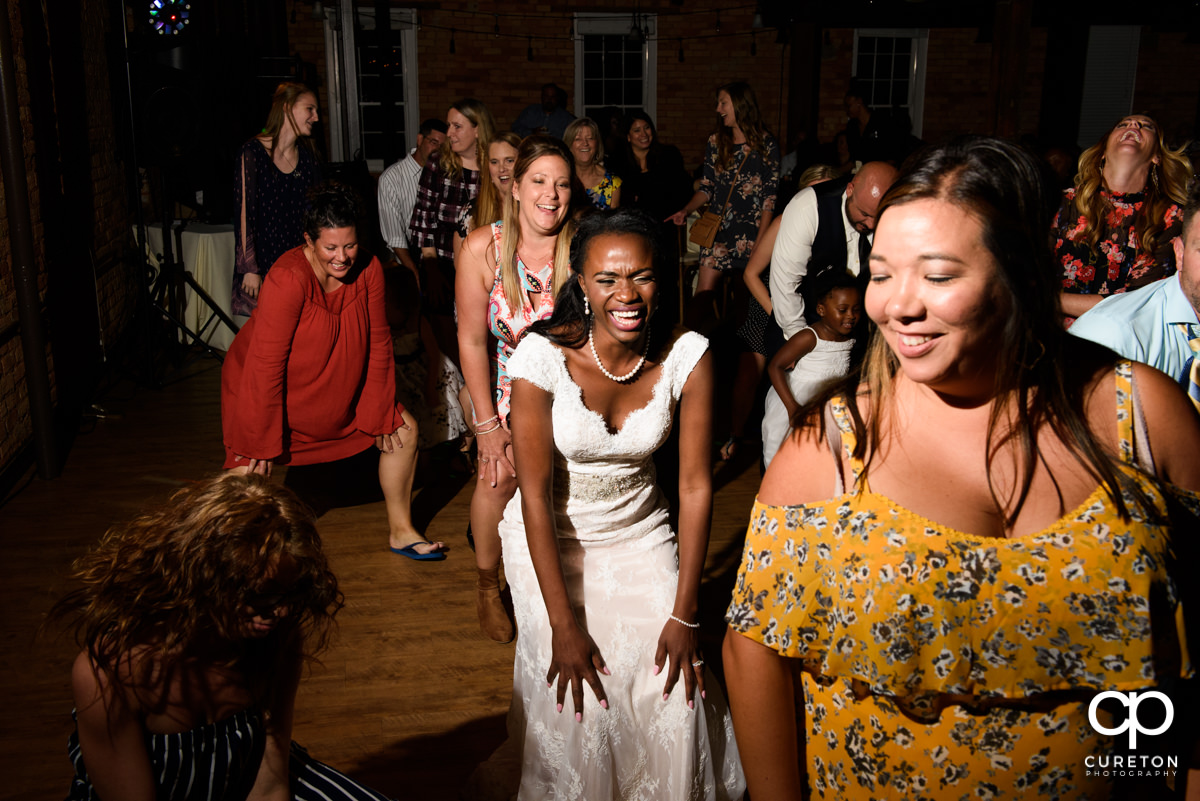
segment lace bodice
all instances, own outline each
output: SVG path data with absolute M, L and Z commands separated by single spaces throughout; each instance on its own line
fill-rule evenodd
M 602 416 L 585 405 L 580 387 L 571 378 L 563 351 L 542 336 L 532 334 L 524 339 L 508 362 L 512 378 L 527 380 L 551 394 L 555 453 L 554 476 L 554 500 L 560 537 L 601 538 L 611 535 L 636 536 L 665 519 L 666 509 L 656 486 L 652 455 L 666 440 L 672 425 L 674 410 L 690 373 L 707 348 L 707 339 L 690 331 L 679 336 L 670 346 L 648 404 L 628 414 L 620 430 L 611 432 Z M 519 520 L 519 493 L 505 514 Z
M 553 656 L 553 632 L 529 549 L 519 490 L 507 507 L 500 525 L 505 574 L 511 587 L 518 634 L 514 657 L 514 695 L 508 719 L 509 744 L 480 770 L 479 785 L 468 794 L 481 801 L 518 799 L 680 801 L 731 801 L 742 797 L 744 784 L 729 713 L 715 678 L 708 677 L 706 698 L 695 692 L 690 708 L 677 685 L 665 702 L 663 679 L 653 668 L 658 641 L 672 611 L 678 585 L 678 549 L 664 497 L 656 485 L 651 454 L 666 441 L 685 382 L 708 346 L 703 336 L 685 332 L 667 347 L 649 403 L 627 415 L 621 429 L 612 432 L 602 416 L 586 407 L 580 387 L 571 379 L 564 351 L 539 335 L 527 335 L 508 362 L 513 379 L 527 380 L 550 394 L 554 453 L 552 499 L 559 558 L 566 589 L 576 620 L 594 641 L 609 670 L 601 679 L 609 706 L 602 710 L 590 688 L 583 695 L 582 722 L 556 710 L 555 689 L 546 686 L 546 673 Z M 503 780 L 505 759 L 512 759 L 520 780 Z
M 673 409 L 692 370 L 707 348 L 707 340 L 699 334 L 688 332 L 676 339 L 663 361 L 661 374 L 655 385 L 651 402 L 628 415 L 621 429 L 615 433 L 610 432 L 603 417 L 584 404 L 581 389 L 570 376 L 563 351 L 541 335 L 529 335 L 510 358 L 509 367 L 512 377 L 526 380 L 553 394 L 554 442 L 557 456 L 570 472 L 613 474 L 640 468 L 665 440 L 672 424 Z

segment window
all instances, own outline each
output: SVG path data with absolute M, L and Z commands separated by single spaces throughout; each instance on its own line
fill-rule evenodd
M 328 113 L 332 161 L 349 161 L 361 152 L 371 172 L 377 173 L 404 156 L 414 146 L 418 127 L 415 11 L 395 8 L 390 10 L 388 30 L 384 41 L 379 41 L 374 7 L 356 7 L 344 2 L 337 9 L 327 13 L 325 30 L 330 108 Z
M 656 17 L 652 15 L 577 14 L 575 18 L 575 94 L 573 109 L 577 116 L 595 117 L 598 110 L 607 106 L 614 106 L 623 112 L 639 108 L 656 118 Z M 641 29 L 641 42 L 630 36 L 636 27 Z
M 873 108 L 889 109 L 895 114 L 902 113 L 911 120 L 913 134 L 919 138 L 922 134 L 924 88 L 928 38 L 927 29 L 861 29 L 855 31 L 852 77 L 863 86 L 868 95 L 866 99 L 867 105 Z

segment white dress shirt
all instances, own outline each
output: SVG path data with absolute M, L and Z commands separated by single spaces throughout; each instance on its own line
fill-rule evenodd
M 787 340 L 806 327 L 803 296 L 796 292 L 806 273 L 818 227 L 818 209 L 815 191 L 810 187 L 802 190 L 789 202 L 783 213 L 773 251 L 769 273 L 769 284 L 774 317 Z M 847 269 L 857 276 L 861 268 L 858 247 L 860 235 L 845 214 L 845 193 L 842 194 L 841 215 L 844 228 L 847 253 Z
M 417 197 L 421 167 L 414 158 L 415 148 L 413 148 L 407 157 L 390 166 L 379 176 L 377 194 L 381 232 L 388 246 L 394 248 L 409 248 L 409 224 Z

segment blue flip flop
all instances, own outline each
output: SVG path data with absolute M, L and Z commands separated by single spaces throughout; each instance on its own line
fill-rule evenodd
M 416 546 L 420 544 L 433 544 L 426 540 L 422 540 L 410 544 L 402 548 L 397 548 L 389 546 L 389 550 L 393 553 L 418 561 L 440 561 L 446 559 L 446 553 L 443 551 L 437 551 L 426 553 L 421 553 L 416 550 Z

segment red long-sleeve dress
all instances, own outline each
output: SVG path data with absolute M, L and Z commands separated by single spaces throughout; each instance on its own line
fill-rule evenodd
M 384 308 L 384 282 L 381 265 L 374 258 L 349 281 L 330 293 L 324 291 L 300 246 L 285 253 L 267 274 L 254 315 L 235 337 L 222 370 L 222 423 L 227 468 L 246 464 L 248 458 L 273 459 L 276 463 L 298 465 L 327 462 L 353 455 L 373 445 L 376 436 L 396 431 L 402 420 L 403 405 L 396 403 L 392 343 Z

